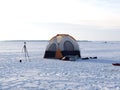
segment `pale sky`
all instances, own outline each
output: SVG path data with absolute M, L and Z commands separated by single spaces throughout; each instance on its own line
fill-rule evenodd
M 93 40 L 112 41 L 120 41 L 120 0 L 0 0 L 0 40 L 48 40 L 57 34 L 61 34 L 60 33 L 64 34 L 69 34 L 71 35 L 78 40 Z

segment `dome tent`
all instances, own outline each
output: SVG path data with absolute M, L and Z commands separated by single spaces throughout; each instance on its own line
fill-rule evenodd
M 66 56 L 70 56 L 68 55 L 73 56 L 77 56 L 81 58 L 79 47 L 79 46 L 76 40 L 71 36 L 67 34 L 58 34 L 55 36 L 50 40 L 45 52 L 44 57 L 45 58 L 53 58 L 60 59 Z

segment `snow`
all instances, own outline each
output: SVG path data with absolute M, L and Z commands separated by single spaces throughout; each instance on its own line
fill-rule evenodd
M 81 53 L 82 57 L 97 56 L 98 58 L 99 59 L 81 60 L 79 59 L 75 61 L 65 61 L 50 59 L 45 59 L 43 58 L 45 49 L 48 42 L 27 42 L 27 48 L 29 52 L 30 60 L 31 61 L 28 61 L 24 60 L 24 56 L 21 52 L 23 46 L 23 42 L 14 42 L 10 41 L 12 42 L 0 42 L 0 90 L 120 90 L 120 67 L 118 66 L 112 66 L 112 63 L 115 63 L 120 62 L 120 42 L 106 42 L 108 43 L 100 42 L 78 42 L 81 50 Z M 21 59 L 23 60 L 20 64 L 19 60 Z

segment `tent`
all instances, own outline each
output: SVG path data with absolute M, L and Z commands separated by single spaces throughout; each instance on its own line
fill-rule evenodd
M 60 59 L 66 56 L 77 56 L 81 58 L 79 46 L 76 40 L 71 36 L 67 34 L 58 34 L 55 36 L 50 40 L 48 45 L 45 51 L 44 58 L 51 58 Z

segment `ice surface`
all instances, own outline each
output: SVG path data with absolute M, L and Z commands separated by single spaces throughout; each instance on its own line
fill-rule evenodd
M 78 59 L 77 61 L 65 61 L 50 59 L 45 59 L 43 58 L 44 52 L 48 43 L 49 42 L 27 42 L 27 48 L 29 52 L 29 54 L 31 62 L 24 60 L 24 56 L 21 52 L 23 46 L 23 42 L 0 42 L 0 90 L 120 90 L 120 67 L 118 67 L 112 66 L 112 63 L 116 62 L 120 62 L 120 42 L 106 42 L 108 43 L 100 42 L 78 42 L 81 50 L 81 53 L 82 57 L 97 56 L 98 58 L 99 59 L 83 60 Z M 23 60 L 20 64 L 19 60 L 21 59 Z

